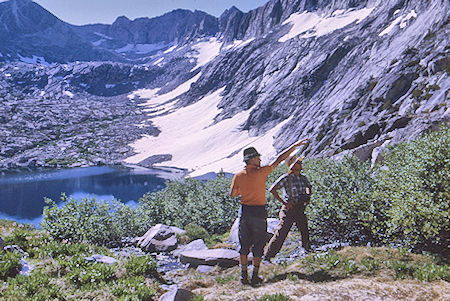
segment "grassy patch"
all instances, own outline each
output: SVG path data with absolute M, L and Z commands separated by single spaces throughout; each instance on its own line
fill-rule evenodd
M 415 279 L 423 281 L 427 281 L 442 280 L 449 281 L 450 273 L 450 269 L 448 265 L 442 262 L 440 258 L 429 255 L 422 255 L 410 253 L 404 249 L 373 248 L 365 247 L 347 247 L 339 251 L 332 250 L 325 253 L 313 254 L 307 256 L 301 259 L 295 264 L 291 266 L 289 270 L 295 270 L 299 273 L 297 276 L 304 272 L 301 278 L 305 279 L 309 279 L 316 282 L 347 278 L 353 275 L 375 276 L 381 274 L 389 274 L 395 279 Z
M 260 301 L 286 301 L 291 299 L 289 297 L 284 295 L 280 293 L 276 293 L 278 294 L 270 294 L 272 295 L 266 294 L 256 300 Z
M 41 231 L 34 230 L 30 227 L 7 221 L 0 221 L 0 225 L 3 233 L 9 233 L 5 238 L 6 244 L 16 244 L 28 253 L 27 261 L 36 266 L 29 276 L 17 275 L 21 267 L 20 261 L 22 253 L 0 251 L 0 280 L 5 282 L 0 288 L 0 300 L 79 300 L 83 299 L 102 300 L 152 300 L 163 292 L 158 285 L 165 280 L 156 272 L 156 261 L 151 257 L 144 256 L 140 257 L 118 258 L 119 262 L 111 265 L 96 262 L 92 263 L 85 260 L 86 257 L 98 254 L 113 256 L 110 250 L 103 246 L 79 242 L 73 243 L 67 240 L 58 241 L 53 239 Z

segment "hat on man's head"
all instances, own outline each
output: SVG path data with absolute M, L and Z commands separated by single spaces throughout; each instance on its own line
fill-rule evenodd
M 244 161 L 244 162 L 254 157 L 261 156 L 254 147 L 251 147 L 244 149 L 243 153 Z
M 291 162 L 290 163 L 289 167 L 289 171 L 291 171 L 295 164 L 299 163 L 303 163 L 302 162 L 304 159 L 304 157 L 299 157 L 297 158 Z

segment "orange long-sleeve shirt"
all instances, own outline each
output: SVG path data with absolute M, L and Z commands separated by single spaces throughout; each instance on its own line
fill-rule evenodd
M 273 170 L 273 166 L 267 166 L 259 167 L 255 166 L 247 165 L 244 169 L 236 174 L 233 179 L 231 189 L 231 195 L 236 196 L 241 195 L 241 204 L 251 206 L 262 206 L 266 204 L 265 189 L 266 180 L 268 176 Z

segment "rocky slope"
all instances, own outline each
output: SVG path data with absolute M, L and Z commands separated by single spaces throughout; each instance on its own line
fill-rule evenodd
M 92 164 L 98 156 L 106 162 L 117 162 L 127 157 L 132 151 L 128 144 L 144 134 L 157 135 L 159 130 L 154 127 L 155 110 L 167 114 L 200 101 L 220 88 L 220 101 L 212 124 L 223 124 L 246 112 L 248 116 L 234 130 L 248 135 L 248 143 L 265 135 L 278 126 L 283 127 L 275 135 L 273 147 L 279 151 L 300 137 L 310 137 L 312 141 L 304 153 L 314 155 L 341 155 L 351 151 L 366 159 L 374 148 L 387 141 L 391 143 L 407 140 L 448 121 L 449 105 L 449 73 L 450 60 L 448 55 L 449 3 L 441 0 L 423 1 L 388 0 L 352 1 L 272 0 L 260 8 L 244 13 L 233 6 L 217 19 L 202 12 L 177 10 L 157 18 L 129 20 L 122 16 L 111 25 L 100 24 L 77 27 L 62 22 L 29 0 L 12 0 L 0 4 L 1 17 L 8 25 L 1 28 L 0 59 L 5 61 L 0 67 L 0 99 L 4 104 L 0 110 L 0 164 L 3 168 L 24 165 L 24 152 L 43 153 L 44 162 L 60 156 L 55 152 L 43 151 L 35 134 L 16 140 L 10 129 L 39 133 L 23 122 L 26 110 L 9 110 L 24 103 L 33 112 L 44 112 L 39 104 L 43 101 L 50 101 L 60 117 L 66 112 L 65 106 L 84 108 L 70 112 L 69 119 L 78 120 L 78 112 L 101 109 L 116 117 L 116 128 L 127 127 L 111 134 L 110 138 L 103 139 L 104 132 L 93 129 L 92 133 L 102 141 L 111 140 L 116 142 L 108 152 L 97 152 L 83 162 Z M 150 101 L 158 95 L 174 101 L 170 110 L 138 106 L 126 95 L 143 88 L 155 90 L 155 95 L 135 102 Z M 240 157 L 242 146 L 228 146 L 227 158 Z M 171 158 L 168 153 L 150 153 L 148 157 Z M 116 116 L 110 102 L 125 110 Z M 171 95 L 184 84 L 187 88 L 181 94 Z M 127 151 L 105 156 L 118 147 Z M 66 119 L 56 118 L 55 122 L 65 126 Z M 50 140 L 57 144 L 62 138 L 51 136 Z M 51 41 L 41 40 L 41 36 L 49 34 Z M 123 140 L 117 139 L 129 132 L 134 133 Z M 90 127 L 82 122 L 83 132 Z M 39 23 L 34 14 L 42 14 Z M 27 61 L 34 64 L 21 64 L 18 60 Z M 82 141 L 89 141 L 84 137 L 76 137 Z M 93 61 L 81 63 L 74 60 Z M 15 151 L 8 150 L 15 144 Z

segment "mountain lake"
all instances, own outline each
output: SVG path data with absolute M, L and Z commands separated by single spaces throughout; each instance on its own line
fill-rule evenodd
M 165 181 L 179 179 L 184 176 L 184 172 L 178 169 L 166 168 L 154 169 L 120 166 L 96 166 L 94 167 L 86 167 L 52 170 L 41 170 L 17 173 L 10 173 L 0 174 L 0 218 L 13 220 L 23 223 L 29 223 L 38 227 L 42 217 L 43 208 L 47 205 L 44 198 L 50 198 L 59 205 L 62 203 L 61 198 L 62 193 L 75 199 L 90 198 L 107 201 L 117 199 L 131 206 L 137 206 L 139 198 L 148 192 L 159 190 L 165 188 Z

